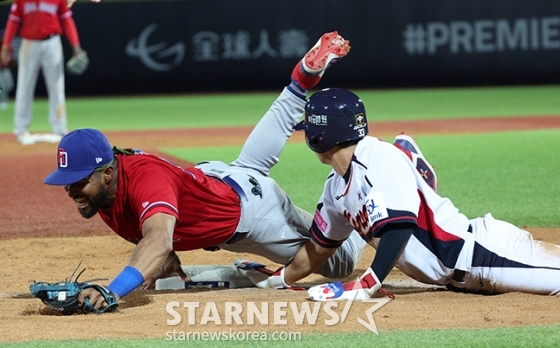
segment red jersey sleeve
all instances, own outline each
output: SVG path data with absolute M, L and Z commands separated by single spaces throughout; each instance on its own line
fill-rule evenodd
M 7 46 L 11 46 L 12 41 L 16 34 L 18 29 L 19 29 L 19 22 L 13 21 L 15 20 L 8 19 L 8 22 L 7 22 L 5 31 L 2 44 Z
M 74 21 L 72 17 L 67 17 L 66 19 L 62 20 L 61 21 L 62 27 L 71 47 L 73 47 L 80 44 L 79 38 L 76 26 Z
M 61 24 L 63 31 L 67 38 L 71 47 L 73 47 L 80 44 L 77 30 L 74 19 L 72 17 L 72 11 L 68 8 L 66 0 L 61 0 L 58 13 Z
M 11 6 L 10 12 L 6 26 L 2 44 L 5 45 L 10 46 L 12 41 L 16 34 L 19 28 L 21 21 L 21 10 L 22 6 L 18 0 L 16 0 Z
M 21 22 L 23 17 L 23 4 L 22 0 L 15 0 L 12 4 L 10 9 L 10 13 L 8 19 L 17 22 Z
M 129 205 L 132 210 L 136 211 L 139 217 L 140 227 L 146 219 L 157 213 L 165 213 L 173 216 L 178 219 L 178 202 L 179 190 L 175 178 L 171 176 L 162 176 L 162 172 L 148 166 L 139 166 L 134 174 L 134 180 L 129 181 L 128 194 L 129 200 Z

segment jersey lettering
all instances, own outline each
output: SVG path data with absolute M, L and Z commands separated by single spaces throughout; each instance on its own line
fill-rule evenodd
M 351 213 L 346 210 L 344 212 L 345 219 L 351 224 L 353 228 L 360 232 L 367 233 L 369 230 L 369 220 L 365 204 L 362 209 L 358 210 L 356 214 L 352 217 Z
M 47 13 L 52 15 L 56 14 L 58 9 L 58 5 L 57 4 L 53 4 L 42 2 L 37 3 L 39 4 L 33 3 L 25 3 L 24 6 L 24 14 L 28 14 L 34 12 L 42 12 Z
M 344 211 L 344 215 L 346 219 L 356 230 L 361 232 L 366 235 L 370 234 L 373 229 L 374 224 L 378 221 L 389 217 L 387 209 L 384 202 L 382 193 L 378 192 L 374 193 L 372 191 L 367 197 L 365 202 L 353 217 L 347 210 Z
M 373 226 L 376 221 L 386 218 L 388 218 L 388 214 L 386 206 L 385 206 L 382 193 L 371 193 L 368 197 L 366 204 L 366 207 L 369 219 L 370 226 Z

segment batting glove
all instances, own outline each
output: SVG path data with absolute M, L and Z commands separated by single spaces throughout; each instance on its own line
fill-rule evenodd
M 314 286 L 308 289 L 309 298 L 314 301 L 326 302 L 327 301 L 358 300 L 364 300 L 372 297 L 375 293 L 381 289 L 381 283 L 371 268 L 368 268 L 364 274 L 356 281 L 347 283 L 335 282 Z
M 289 288 L 291 287 L 284 282 L 284 266 L 275 271 L 270 270 L 264 265 L 259 263 L 246 260 L 239 259 L 234 261 L 233 267 L 242 275 L 246 277 L 258 288 L 269 288 L 282 289 Z

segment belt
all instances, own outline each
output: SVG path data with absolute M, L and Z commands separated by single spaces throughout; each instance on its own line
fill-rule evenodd
M 222 181 L 229 185 L 236 192 L 240 199 L 244 199 L 247 200 L 247 197 L 239 184 L 229 176 L 227 176 L 222 178 Z M 242 239 L 247 232 L 234 232 L 234 234 L 224 243 L 230 245 L 235 243 Z M 202 249 L 208 251 L 217 251 L 221 249 L 219 246 L 215 245 L 216 246 L 210 246 Z
M 229 176 L 227 176 L 222 178 L 223 181 L 233 188 L 240 198 L 240 199 L 244 199 L 247 200 L 247 197 L 244 192 L 240 185 L 233 179 Z
M 37 40 L 40 41 L 44 41 L 49 39 L 55 36 L 57 36 L 60 34 L 51 34 L 43 38 Z
M 465 276 L 467 272 L 465 271 L 456 269 L 453 274 L 451 278 L 456 281 L 459 282 L 464 282 Z M 471 224 L 469 224 L 467 231 L 467 232 L 472 233 L 473 229 Z

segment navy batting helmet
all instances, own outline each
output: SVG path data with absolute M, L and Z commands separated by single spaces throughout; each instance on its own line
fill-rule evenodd
M 364 138 L 368 133 L 366 113 L 362 100 L 356 95 L 348 90 L 332 88 L 322 90 L 313 94 L 306 103 L 304 120 L 295 126 L 293 130 L 304 130 L 308 147 L 315 152 L 320 153 L 326 152 L 339 144 Z

